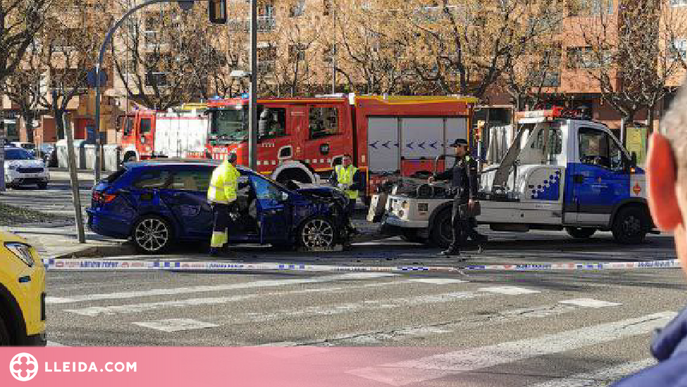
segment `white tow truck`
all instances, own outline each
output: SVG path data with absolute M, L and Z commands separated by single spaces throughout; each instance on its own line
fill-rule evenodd
M 488 224 L 493 231 L 526 232 L 533 229 L 565 230 L 574 238 L 589 238 L 598 230 L 611 231 L 616 241 L 623 244 L 641 243 L 654 228 L 647 205 L 645 172 L 636 165 L 636 155 L 628 153 L 606 125 L 584 118 L 579 112 L 556 107 L 550 110 L 523 112 L 516 115 L 518 131 L 510 147 L 500 163 L 486 168 L 481 172 L 479 196 L 482 212 L 476 219 L 479 224 Z M 406 240 L 432 243 L 443 247 L 451 243 L 451 212 L 452 198 L 448 183 L 427 184 L 418 181 L 396 188 L 390 193 L 373 196 L 368 220 L 382 220 L 384 232 L 400 235 Z

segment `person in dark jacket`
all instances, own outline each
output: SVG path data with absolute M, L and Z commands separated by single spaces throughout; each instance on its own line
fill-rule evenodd
M 344 193 L 349 200 L 348 204 L 345 210 L 347 215 L 349 216 L 349 228 L 351 232 L 355 234 L 358 233 L 351 221 L 354 214 L 356 202 L 359 196 L 359 192 L 364 190 L 364 181 L 361 172 L 352 163 L 352 157 L 348 154 L 344 154 L 341 165 L 336 165 L 330 179 L 330 183 Z
M 450 146 L 454 147 L 457 160 L 453 168 L 437 174 L 429 178 L 429 183 L 439 180 L 450 180 L 452 189 L 455 193 L 452 211 L 452 232 L 453 236 L 451 246 L 440 254 L 444 255 L 460 255 L 460 248 L 465 242 L 468 236 L 472 235 L 473 239 L 481 239 L 475 236 L 476 232 L 470 222 L 470 217 L 467 213 L 476 205 L 477 201 L 478 182 L 477 177 L 478 174 L 476 161 L 467 154 L 468 148 L 468 144 L 466 140 L 462 139 L 458 139 Z
M 687 88 L 683 85 L 661 123 L 661 131 L 652 133 L 647 163 L 648 201 L 654 222 L 661 230 L 673 233 L 678 257 L 684 272 L 687 273 L 687 234 L 685 227 L 687 220 L 687 108 Z M 651 348 L 652 353 L 659 363 L 619 382 L 614 386 L 621 387 L 634 387 L 657 386 L 666 387 L 687 386 L 687 308 L 656 335 Z

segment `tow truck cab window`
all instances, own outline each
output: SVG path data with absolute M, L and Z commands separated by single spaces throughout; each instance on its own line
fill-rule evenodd
M 539 164 L 558 165 L 558 159 L 562 152 L 563 147 L 561 126 L 560 122 L 555 121 L 535 124 L 526 124 L 521 128 L 526 131 L 521 141 L 521 152 L 518 160 L 521 165 L 530 164 Z
M 315 139 L 337 134 L 339 133 L 339 124 L 338 109 L 334 107 L 311 107 L 309 111 L 309 129 L 310 139 Z
M 591 128 L 580 128 L 579 133 L 579 148 L 580 162 L 584 164 L 594 165 L 613 170 L 621 170 L 623 167 L 623 153 L 620 147 L 607 132 Z

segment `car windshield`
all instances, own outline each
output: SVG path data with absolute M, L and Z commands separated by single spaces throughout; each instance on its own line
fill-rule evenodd
M 226 109 L 216 110 L 212 112 L 211 132 L 211 139 L 219 141 L 244 141 L 247 139 L 248 131 L 248 126 L 246 110 L 241 107 L 238 109 Z
M 5 159 L 8 160 L 32 160 L 33 158 L 26 150 L 19 148 L 5 148 Z

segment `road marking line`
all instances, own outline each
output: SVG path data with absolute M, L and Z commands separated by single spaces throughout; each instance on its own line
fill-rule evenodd
M 241 295 L 222 297 L 214 297 L 194 298 L 182 300 L 166 301 L 110 306 L 98 306 L 75 309 L 66 309 L 63 311 L 90 317 L 95 317 L 101 315 L 109 315 L 137 313 L 168 308 L 178 308 L 191 307 L 203 305 L 213 305 L 224 304 L 263 297 L 280 296 L 314 293 L 329 293 L 339 291 L 344 291 L 357 290 L 367 288 L 406 284 L 408 281 L 393 281 L 387 282 L 359 285 L 353 288 L 339 287 L 330 287 L 279 292 L 263 293 Z
M 164 320 L 159 320 L 143 322 L 133 322 L 132 324 L 143 327 L 170 333 L 175 332 L 193 330 L 208 328 L 218 327 L 218 325 L 214 324 L 191 319 L 162 319 Z
M 645 316 L 618 321 L 521 340 L 501 343 L 494 345 L 457 351 L 406 361 L 348 371 L 348 373 L 394 386 L 401 386 L 440 378 L 450 375 L 487 368 L 540 356 L 549 355 L 648 333 L 668 323 L 678 313 L 666 311 Z
M 412 279 L 409 281 L 414 282 L 432 284 L 443 285 L 447 284 L 462 283 L 468 282 L 468 281 L 446 278 L 421 278 L 419 279 Z
M 316 316 L 328 316 L 349 313 L 390 309 L 401 307 L 410 307 L 421 306 L 431 304 L 448 303 L 463 300 L 485 297 L 493 297 L 494 295 L 489 292 L 489 288 L 483 288 L 476 291 L 465 291 L 397 298 L 376 300 L 365 300 L 358 302 L 349 303 L 326 306 L 314 306 L 303 308 L 285 309 L 272 312 L 259 314 L 255 313 L 245 314 L 243 318 L 239 318 L 231 323 L 237 324 L 240 323 L 251 323 L 264 322 L 289 318 L 298 318 Z
M 580 298 L 578 299 L 574 299 L 570 300 L 560 301 L 560 303 L 564 304 L 568 304 L 592 308 L 599 308 L 613 306 L 618 306 L 623 304 L 619 303 L 604 301 L 588 298 Z
M 128 299 L 155 296 L 189 294 L 194 293 L 259 288 L 288 286 L 293 285 L 314 284 L 339 281 L 340 280 L 363 280 L 397 276 L 396 274 L 388 273 L 350 273 L 346 274 L 334 275 L 315 278 L 311 278 L 280 280 L 267 280 L 243 283 L 222 285 L 182 287 L 178 288 L 158 289 L 154 289 L 143 291 L 135 291 L 71 296 L 69 297 L 46 297 L 46 304 L 61 304 L 105 300 Z
M 643 360 L 625 363 L 585 373 L 580 373 L 559 379 L 555 379 L 544 382 L 529 387 L 603 387 L 629 375 L 656 364 L 656 360 L 649 358 Z
M 530 294 L 541 293 L 538 291 L 519 287 L 511 286 L 503 286 L 499 287 L 492 287 L 482 288 L 478 290 L 494 293 L 508 295 L 517 295 Z
M 350 346 L 375 344 L 379 345 L 385 342 L 403 340 L 411 336 L 417 337 L 428 336 L 434 334 L 452 333 L 461 330 L 476 329 L 503 324 L 510 324 L 538 318 L 544 318 L 554 316 L 558 316 L 586 308 L 585 305 L 562 304 L 558 303 L 527 308 L 523 308 L 500 311 L 493 314 L 483 314 L 466 317 L 453 321 L 417 326 L 400 327 L 396 329 L 385 331 L 363 331 L 343 334 L 330 338 L 303 341 L 299 342 L 284 342 L 265 345 L 294 346 L 310 346 L 314 345 L 333 346 Z

